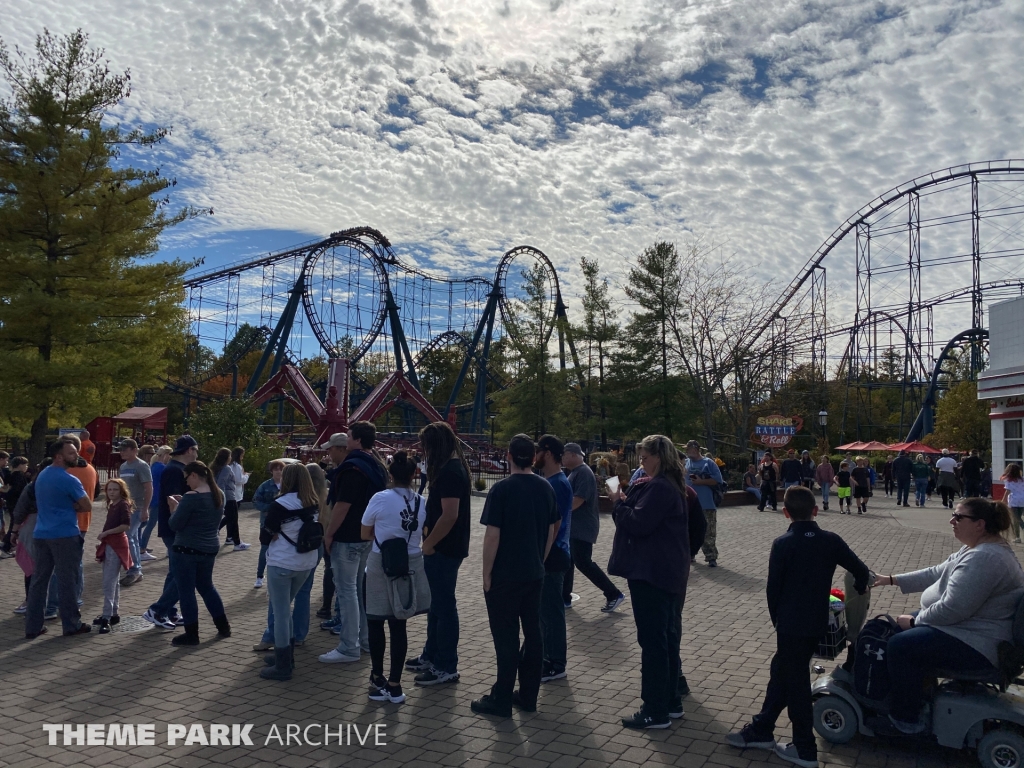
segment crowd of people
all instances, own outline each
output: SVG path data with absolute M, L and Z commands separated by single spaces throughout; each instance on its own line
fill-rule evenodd
M 905 449 L 888 458 L 876 469 L 865 455 L 855 457 L 848 453 L 835 468 L 829 456 L 821 456 L 816 465 L 809 451 L 804 450 L 798 459 L 795 450 L 789 450 L 780 463 L 771 451 L 766 451 L 758 465 L 749 465 L 742 481 L 743 489 L 756 500 L 760 512 L 768 506 L 777 511 L 777 492 L 795 486 L 820 489 L 823 510 L 829 511 L 831 494 L 835 494 L 840 514 L 851 514 L 854 503 L 858 514 L 866 514 L 868 502 L 881 482 L 885 497 L 896 496 L 898 505 L 909 507 L 909 495 L 913 487 L 916 506 L 924 507 L 936 491 L 940 494 L 944 508 L 952 509 L 957 499 L 988 496 L 991 491 L 991 469 L 986 467 L 977 450 L 970 451 L 958 462 L 947 449 L 943 449 L 938 459 L 918 453 L 912 458 Z
M 419 434 L 421 457 L 400 449 L 385 460 L 376 449 L 376 429 L 371 422 L 358 422 L 325 442 L 326 466 L 276 459 L 252 498 L 261 523 L 255 587 L 269 590 L 266 627 L 254 651 L 270 651 L 259 674 L 266 680 L 290 680 L 295 666 L 295 647 L 304 643 L 309 631 L 314 574 L 324 562 L 321 628 L 338 635 L 337 647 L 319 656 L 324 664 L 355 664 L 369 654 L 369 699 L 403 703 L 403 675 L 412 672 L 419 687 L 458 681 L 460 622 L 455 590 L 471 539 L 470 473 L 460 442 L 447 422 L 430 423 Z M 603 612 L 615 612 L 627 598 L 611 577 L 625 580 L 641 652 L 641 710 L 621 721 L 628 728 L 665 728 L 681 716 L 688 687 L 680 663 L 682 615 L 691 565 L 702 550 L 709 567 L 717 567 L 716 512 L 724 488 L 720 467 L 691 440 L 681 453 L 667 436 L 651 435 L 638 444 L 639 464 L 624 487 L 609 486 L 615 530 L 606 573 L 592 558 L 600 529 L 598 482 L 580 445 L 547 434 L 536 441 L 521 433 L 510 440 L 506 457 L 511 473 L 490 487 L 479 522 L 484 527 L 480 576 L 497 663 L 491 692 L 470 704 L 475 713 L 502 717 L 536 709 L 541 684 L 569 676 L 566 619 L 577 569 L 604 594 Z M 94 551 L 102 566 L 103 610 L 90 626 L 82 621 L 83 553 L 97 478 L 76 435 L 64 435 L 55 442 L 51 457 L 30 481 L 22 457 L 0 456 L 11 467 L 3 482 L 14 512 L 6 540 L 26 575 L 25 634 L 31 640 L 48 631 L 45 622 L 59 615 L 65 636 L 108 631 L 120 621 L 120 588 L 140 581 L 143 563 L 156 558 L 147 544 L 153 526 L 166 549 L 169 563 L 161 594 L 142 618 L 175 634 L 172 646 L 200 643 L 198 593 L 220 638 L 231 637 L 231 627 L 213 575 L 223 546 L 245 552 L 238 525 L 240 490 L 248 479 L 242 450 L 219 449 L 210 465 L 198 460 L 199 446 L 188 434 L 161 448 L 123 441 L 119 472 L 101 488 L 106 514 Z M 733 746 L 771 748 L 801 767 L 818 765 L 810 721 L 808 662 L 824 631 L 829 587 L 836 566 L 850 571 L 858 594 L 868 588 L 868 570 L 840 538 L 817 527 L 816 483 L 826 510 L 832 489 L 848 514 L 864 512 L 878 475 L 861 456 L 833 466 L 791 453 L 778 465 L 770 453 L 744 477 L 746 487 L 760 492 L 759 509 L 776 504 L 777 483 L 785 488 L 783 511 L 793 524 L 772 546 L 767 587 L 769 611 L 779 642 L 762 711 L 746 728 L 728 738 Z M 992 665 L 993 639 L 1004 636 L 1024 586 L 1024 573 L 1002 536 L 1011 528 L 1018 534 L 1024 506 L 1024 478 L 1016 464 L 1003 477 L 1010 506 L 975 497 L 958 500 L 942 474 L 956 474 L 944 457 L 935 464 L 944 506 L 956 506 L 950 523 L 964 547 L 944 565 L 911 574 L 874 578 L 873 585 L 897 584 L 907 591 L 924 591 L 921 613 L 899 619 L 907 635 L 895 647 L 916 660 L 891 674 L 907 683 L 892 711 L 896 728 L 914 733 L 923 701 L 916 679 L 929 673 L 920 653 L 938 655 L 945 669 Z M 969 611 L 952 609 L 950 571 L 968 565 L 975 583 L 995 584 L 984 604 Z M 905 504 L 918 462 L 901 453 L 882 473 L 886 489 Z M 787 705 L 794 725 L 794 744 L 777 745 L 771 735 L 778 716 Z M 409 656 L 407 621 L 426 615 L 426 644 Z M 972 454 L 962 462 L 960 476 L 973 483 Z

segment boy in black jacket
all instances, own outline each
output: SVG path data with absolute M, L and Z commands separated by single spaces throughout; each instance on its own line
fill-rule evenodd
M 795 486 L 785 491 L 784 514 L 793 521 L 787 533 L 775 540 L 771 549 L 767 587 L 767 599 L 770 615 L 777 634 L 777 651 L 771 663 L 770 679 L 761 711 L 749 725 L 727 737 L 728 744 L 741 748 L 758 748 L 772 750 L 781 758 L 804 768 L 818 768 L 817 753 L 812 727 L 812 708 L 809 667 L 811 658 L 827 628 L 831 585 L 836 566 L 841 565 L 855 576 L 855 590 L 863 595 L 869 584 L 869 570 L 837 534 L 820 529 L 813 519 L 818 511 L 813 493 L 807 488 Z M 793 730 L 793 743 L 777 745 L 772 734 L 778 717 L 787 706 Z

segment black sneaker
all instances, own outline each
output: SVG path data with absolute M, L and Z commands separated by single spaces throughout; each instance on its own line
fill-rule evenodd
M 450 673 L 442 672 L 432 668 L 415 676 L 414 683 L 420 686 L 427 686 L 438 685 L 458 681 L 460 676 L 458 672 Z
M 405 663 L 405 668 L 411 671 L 419 672 L 429 670 L 431 667 L 431 663 L 418 654 L 418 656 L 407 659 Z
M 621 719 L 623 727 L 634 729 L 667 729 L 670 725 L 670 719 L 667 715 L 662 718 L 655 718 L 647 714 L 641 709 L 630 717 Z
M 109 624 L 112 626 L 116 625 L 120 622 L 120 618 L 118 614 L 113 614 L 109 619 Z
M 489 694 L 471 702 L 471 709 L 474 713 L 486 715 L 490 715 L 507 718 L 512 716 L 512 707 L 510 703 L 506 708 L 497 703 Z
M 624 594 L 620 593 L 616 597 L 609 599 L 604 606 L 600 609 L 602 612 L 609 613 L 615 611 L 625 600 Z
M 85 634 L 91 632 L 91 626 L 82 622 L 77 629 L 67 632 L 62 633 L 65 636 L 69 636 Z
M 753 748 L 774 751 L 776 746 L 776 741 L 772 737 L 757 733 L 751 725 L 747 725 L 739 731 L 728 734 L 726 740 L 729 745 L 740 749 Z
M 522 701 L 520 691 L 516 690 L 513 694 L 512 699 L 513 706 L 525 712 L 536 712 L 537 708 L 536 703 L 529 705 Z
M 110 632 L 110 620 L 106 618 L 101 617 L 98 623 L 98 634 L 106 634 Z
M 677 696 L 670 702 L 668 715 L 670 719 L 681 719 L 684 715 L 684 710 L 681 696 Z
M 542 671 L 542 675 L 540 679 L 542 683 L 564 678 L 568 676 L 564 669 L 560 671 L 553 666 L 549 666 Z

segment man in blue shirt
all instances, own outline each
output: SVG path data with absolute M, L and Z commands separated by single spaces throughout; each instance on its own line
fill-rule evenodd
M 567 648 L 564 599 L 562 593 L 565 574 L 572 562 L 569 543 L 573 497 L 572 488 L 561 466 L 564 449 L 564 443 L 553 435 L 547 434 L 538 439 L 534 462 L 534 471 L 548 480 L 555 493 L 556 507 L 561 519 L 555 541 L 545 562 L 545 571 L 540 604 L 540 616 L 544 655 L 541 683 L 566 677 Z
M 76 580 L 83 553 L 83 539 L 80 533 L 77 513 L 91 511 L 91 503 L 80 481 L 67 472 L 67 467 L 77 466 L 78 452 L 74 440 L 66 435 L 55 442 L 53 463 L 38 475 L 34 485 L 38 515 L 33 535 L 34 543 L 35 567 L 31 583 L 26 614 L 26 639 L 32 639 L 46 632 L 44 624 L 44 609 L 51 575 L 56 571 L 58 584 L 59 606 L 64 635 L 85 634 L 92 628 L 82 622 L 76 598 Z
M 695 490 L 706 518 L 707 528 L 702 550 L 709 567 L 717 567 L 718 552 L 716 544 L 717 524 L 717 506 L 714 496 L 713 489 L 720 486 L 723 482 L 720 469 L 714 460 L 702 456 L 699 443 L 695 440 L 690 440 L 686 446 L 686 470 L 687 484 Z

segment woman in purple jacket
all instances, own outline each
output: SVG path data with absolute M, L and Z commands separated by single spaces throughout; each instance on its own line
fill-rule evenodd
M 626 494 L 616 493 L 613 517 L 616 527 L 608 572 L 627 579 L 641 653 L 642 668 L 641 711 L 621 722 L 628 728 L 667 728 L 671 720 L 683 716 L 682 700 L 673 683 L 679 678 L 679 655 L 681 627 L 678 619 L 684 599 L 691 560 L 683 468 L 676 448 L 670 439 L 660 434 L 644 438 L 638 448 L 645 475 L 631 484 Z

